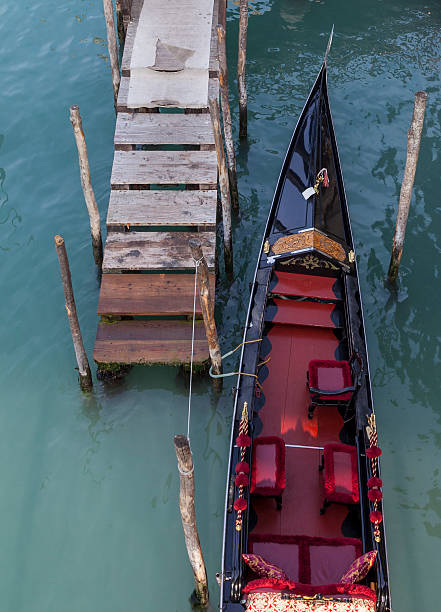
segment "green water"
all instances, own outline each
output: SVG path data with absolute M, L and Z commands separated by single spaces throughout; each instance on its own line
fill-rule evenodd
M 101 0 L 0 2 L 1 50 L 0 143 L 1 386 L 0 505 L 0 610 L 6 612 L 111 612 L 157 610 L 186 612 L 192 584 L 177 507 L 178 479 L 171 437 L 186 430 L 187 385 L 174 367 L 134 368 L 122 385 L 111 387 L 96 382 L 94 395 L 88 399 L 79 392 L 53 239 L 60 232 L 66 240 L 84 340 L 91 358 L 95 334 L 98 291 L 68 109 L 74 102 L 81 106 L 95 189 L 103 219 L 108 202 L 114 120 L 110 71 L 106 51 Z M 441 210 L 439 198 L 441 109 L 440 94 L 440 41 L 441 9 L 438 2 L 335 0 L 264 0 L 251 3 L 248 62 L 249 144 L 239 149 L 238 164 L 241 211 L 234 233 L 236 279 L 231 289 L 220 279 L 217 314 L 224 351 L 240 342 L 253 269 L 271 197 L 291 132 L 321 62 L 331 24 L 337 29 L 329 62 L 330 95 L 359 261 L 376 409 L 383 452 L 383 478 L 394 612 L 436 611 L 441 560 L 441 415 L 440 388 Z M 225 473 L 232 402 L 228 384 L 220 397 L 214 395 L 207 380 L 195 382 L 191 429 L 192 446 L 195 457 L 200 535 L 208 567 L 213 603 L 219 591 L 213 575 L 219 570 Z M 398 293 L 393 298 L 384 286 L 414 92 L 425 88 L 429 97 Z M 238 5 L 230 3 L 228 28 L 233 118 L 237 125 L 237 101 L 233 80 L 238 19 Z

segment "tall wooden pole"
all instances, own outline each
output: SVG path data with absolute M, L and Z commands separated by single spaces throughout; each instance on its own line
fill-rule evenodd
M 198 268 L 199 284 L 199 298 L 205 327 L 213 373 L 218 374 L 222 374 L 222 364 L 221 353 L 214 316 L 214 301 L 210 293 L 209 275 L 207 263 L 203 254 L 200 240 L 196 239 L 190 239 L 189 244 L 193 258 L 196 262 L 200 261 Z M 215 381 L 222 379 L 214 379 Z
M 75 304 L 69 265 L 64 239 L 57 234 L 54 238 L 59 263 L 65 298 L 65 306 L 70 326 L 79 372 L 80 384 L 83 391 L 91 391 L 93 387 L 90 367 L 84 347 Z
M 197 529 L 195 508 L 194 501 L 195 494 L 194 475 L 194 467 L 192 455 L 188 438 L 183 435 L 175 435 L 174 442 L 180 477 L 180 491 L 179 502 L 181 517 L 186 545 L 189 558 L 194 574 L 195 586 L 195 595 L 198 603 L 204 606 L 208 604 L 209 597 L 207 575 L 198 533 Z
M 81 184 L 89 215 L 93 251 L 95 262 L 101 269 L 103 257 L 103 252 L 99 211 L 91 182 L 90 169 L 87 150 L 80 112 L 78 105 L 72 105 L 70 108 L 70 120 L 72 124 L 79 157 Z
M 236 162 L 233 137 L 231 116 L 228 92 L 228 74 L 226 48 L 225 30 L 222 25 L 218 25 L 217 29 L 218 39 L 219 65 L 219 78 L 221 98 L 223 122 L 228 165 L 228 173 L 230 184 L 230 188 L 232 205 L 234 210 L 238 212 L 239 206 L 237 179 Z
M 388 280 L 392 283 L 396 281 L 401 260 L 410 205 L 416 169 L 419 153 L 421 137 L 423 127 L 427 95 L 425 91 L 420 91 L 415 94 L 414 109 L 410 128 L 408 132 L 407 151 L 407 156 L 400 196 L 391 257 L 388 273 Z
M 120 82 L 120 75 L 118 55 L 118 49 L 116 37 L 113 8 L 113 4 L 112 0 L 103 0 L 103 5 L 106 24 L 108 47 L 110 61 L 112 73 L 112 77 L 114 96 L 115 110 L 117 106 L 117 100 Z
M 239 34 L 238 57 L 237 73 L 238 79 L 239 101 L 240 126 L 239 135 L 240 138 L 247 138 L 247 97 L 245 73 L 246 71 L 246 53 L 247 39 L 248 17 L 248 0 L 240 0 L 240 11 Z
M 215 140 L 218 166 L 221 197 L 223 224 L 224 236 L 225 268 L 229 279 L 232 280 L 233 276 L 233 255 L 230 193 L 222 137 L 220 123 L 220 115 L 218 101 L 215 99 L 210 99 L 209 104 Z

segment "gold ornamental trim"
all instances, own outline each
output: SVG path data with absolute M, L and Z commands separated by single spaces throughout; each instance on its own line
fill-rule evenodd
M 347 257 L 345 249 L 337 242 L 329 238 L 317 230 L 309 230 L 307 231 L 280 238 L 273 244 L 272 249 L 273 253 L 277 255 L 282 253 L 295 252 L 309 248 L 313 248 L 341 262 L 346 261 Z

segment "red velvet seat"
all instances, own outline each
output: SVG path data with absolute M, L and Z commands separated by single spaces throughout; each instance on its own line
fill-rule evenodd
M 355 504 L 359 503 L 359 486 L 357 456 L 356 446 L 334 443 L 324 446 L 323 464 L 319 467 L 324 468 L 324 478 L 325 498 L 321 513 L 323 515 L 330 503 Z
M 285 443 L 281 438 L 274 436 L 256 438 L 253 442 L 252 464 L 251 475 L 251 485 L 250 490 L 251 494 L 269 497 L 275 497 L 278 509 L 282 509 L 281 496 L 285 488 Z
M 340 405 L 348 407 L 352 400 L 356 387 L 353 381 L 350 361 L 316 360 L 309 362 L 307 377 L 311 400 L 308 412 L 308 417 L 312 418 L 316 406 L 321 405 Z

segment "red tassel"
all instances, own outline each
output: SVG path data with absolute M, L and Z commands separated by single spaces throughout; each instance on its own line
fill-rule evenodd
M 377 511 L 372 511 L 369 516 L 370 516 L 370 521 L 373 523 L 381 523 L 383 519 L 382 514 L 381 512 Z
M 247 506 L 247 501 L 243 498 L 237 498 L 234 503 L 234 509 L 237 511 L 242 511 L 246 510 Z
M 381 488 L 383 485 L 382 479 L 381 479 L 377 477 L 372 477 L 368 480 L 367 485 L 369 489 L 376 488 Z
M 236 474 L 242 473 L 245 474 L 249 474 L 249 469 L 250 471 L 249 464 L 246 462 L 238 462 L 235 467 L 235 470 Z
M 382 492 L 377 488 L 373 488 L 368 491 L 368 497 L 371 502 L 377 502 L 381 500 L 382 498 Z
M 243 473 L 239 473 L 236 477 L 235 480 L 235 484 L 237 487 L 242 486 L 246 487 L 247 486 L 249 485 L 249 476 Z
M 248 435 L 244 434 L 240 434 L 236 439 L 236 445 L 239 447 L 249 447 L 251 444 L 251 439 Z
M 377 446 L 373 446 L 367 449 L 366 450 L 366 456 L 371 459 L 377 458 L 381 456 L 382 454 L 382 450 Z
M 328 174 L 326 169 L 324 169 L 323 174 L 323 185 L 325 188 L 329 187 L 329 183 Z

